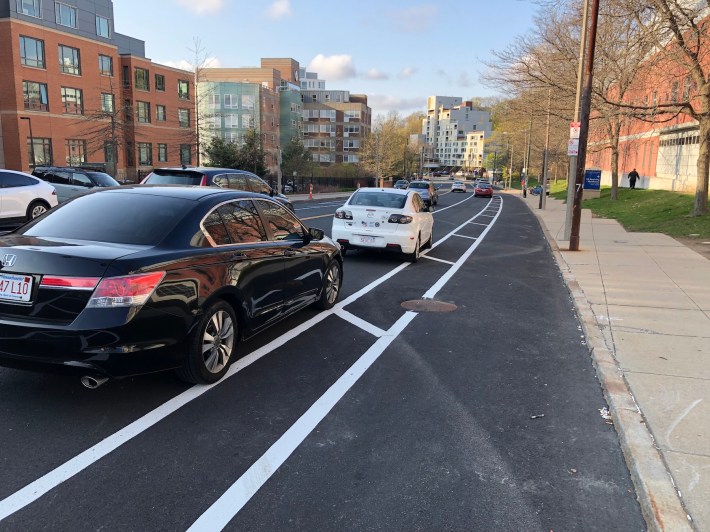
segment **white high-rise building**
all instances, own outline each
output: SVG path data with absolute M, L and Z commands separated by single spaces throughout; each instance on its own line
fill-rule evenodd
M 471 169 L 482 166 L 484 154 L 484 140 L 492 134 L 492 125 L 490 119 L 490 111 L 475 108 L 470 101 L 463 101 L 461 97 L 431 96 L 428 99 L 427 115 L 422 122 L 422 131 L 434 159 L 442 167 Z

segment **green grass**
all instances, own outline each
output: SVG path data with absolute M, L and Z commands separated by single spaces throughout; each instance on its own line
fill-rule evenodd
M 710 239 L 710 215 L 690 216 L 694 203 L 694 195 L 668 191 L 619 188 L 617 201 L 610 199 L 611 187 L 602 187 L 600 198 L 583 200 L 583 208 L 591 210 L 596 217 L 615 219 L 629 231 L 662 233 L 675 237 L 686 237 L 702 239 Z M 551 195 L 558 199 L 566 200 L 566 182 L 559 182 L 551 187 Z

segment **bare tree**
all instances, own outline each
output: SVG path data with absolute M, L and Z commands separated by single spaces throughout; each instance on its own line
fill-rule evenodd
M 360 165 L 367 171 L 378 177 L 387 178 L 402 175 L 404 171 L 404 161 L 407 156 L 408 133 L 404 122 L 397 112 L 392 112 L 385 117 L 378 117 L 372 128 L 372 132 L 364 141 L 360 154 Z

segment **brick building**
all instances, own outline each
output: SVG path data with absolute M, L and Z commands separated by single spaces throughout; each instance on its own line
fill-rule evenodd
M 4 75 L 0 79 L 0 167 L 28 171 L 35 165 L 56 164 L 103 163 L 119 179 L 135 179 L 153 167 L 195 163 L 194 106 L 193 73 L 156 64 L 146 58 L 144 42 L 114 32 L 112 0 L 0 0 L 0 68 Z

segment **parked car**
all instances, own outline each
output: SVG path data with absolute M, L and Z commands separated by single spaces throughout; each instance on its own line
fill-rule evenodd
M 236 190 L 255 192 L 268 195 L 287 207 L 293 212 L 293 206 L 286 196 L 275 191 L 266 182 L 256 175 L 248 171 L 231 169 L 206 167 L 179 167 L 175 168 L 156 168 L 142 180 L 140 184 L 152 184 L 165 185 L 170 184 L 179 185 L 214 186 Z
M 409 185 L 409 181 L 407 180 L 399 180 L 394 183 L 394 188 L 397 189 L 407 189 Z
M 474 190 L 474 197 L 483 196 L 492 197 L 493 193 L 493 188 L 491 184 L 485 181 L 481 181 L 475 185 Z
M 0 169 L 0 223 L 4 224 L 17 223 L 22 223 L 36 218 L 58 204 L 57 194 L 53 186 L 33 176 L 22 172 Z
M 57 192 L 58 201 L 61 203 L 73 197 L 83 194 L 96 187 L 103 188 L 121 185 L 114 178 L 103 172 L 93 170 L 71 167 L 39 166 L 33 170 L 32 174 L 37 177 L 51 184 Z
M 454 181 L 452 184 L 451 188 L 451 192 L 461 192 L 465 193 L 466 191 L 466 184 L 462 181 Z
M 433 216 L 417 190 L 409 189 L 361 188 L 354 192 L 343 206 L 336 210 L 332 226 L 332 236 L 342 247 L 344 254 L 349 249 L 367 249 L 391 251 L 405 254 L 408 261 L 415 262 L 419 259 L 421 249 L 431 247 L 433 238 Z
M 187 382 L 210 383 L 218 381 L 227 371 L 239 341 L 251 336 L 312 303 L 325 310 L 336 304 L 342 281 L 342 256 L 339 247 L 319 229 L 309 229 L 280 203 L 262 195 L 208 187 L 168 187 L 135 185 L 91 192 L 63 204 L 46 215 L 0 237 L 0 256 L 3 262 L 0 287 L 0 366 L 79 373 L 85 386 L 95 387 L 107 378 L 173 369 Z
M 436 205 L 438 204 L 438 194 L 435 188 L 430 181 L 420 180 L 418 181 L 412 181 L 409 185 L 409 189 L 413 189 L 417 191 L 420 195 L 422 199 L 427 206 Z

